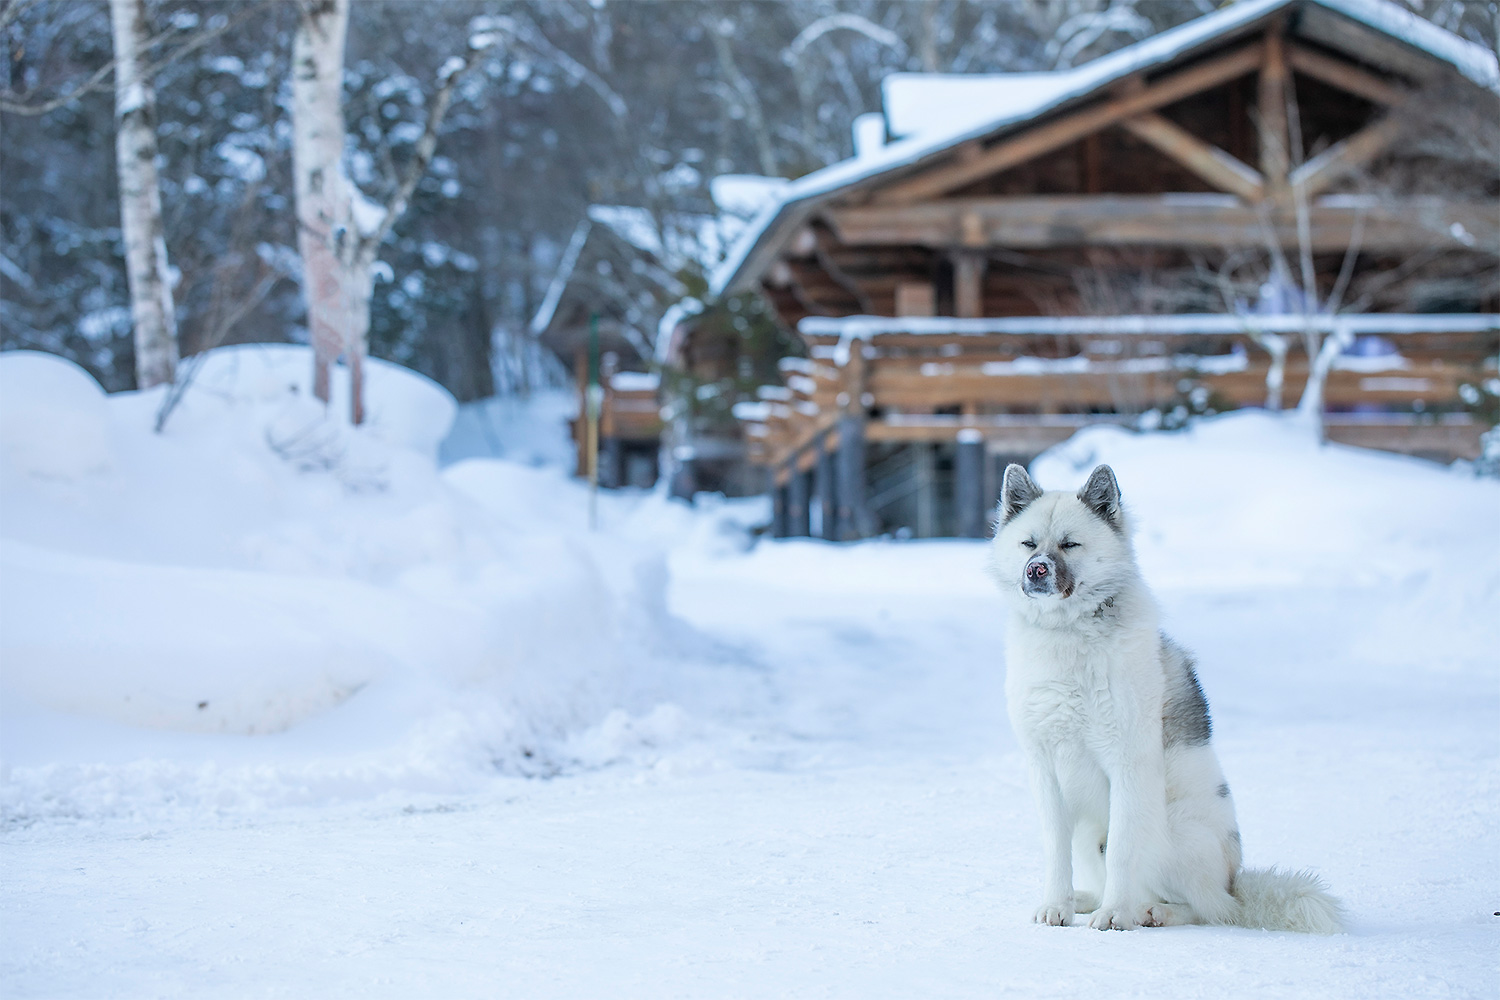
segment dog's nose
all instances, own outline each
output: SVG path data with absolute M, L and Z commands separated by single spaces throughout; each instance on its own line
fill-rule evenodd
M 1039 582 L 1047 577 L 1049 570 L 1046 564 L 1039 561 L 1028 563 L 1026 570 L 1026 575 L 1028 579 L 1034 582 Z

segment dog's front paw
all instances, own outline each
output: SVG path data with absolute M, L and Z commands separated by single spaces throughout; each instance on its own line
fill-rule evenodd
M 1072 900 L 1043 904 L 1035 913 L 1034 922 L 1052 926 L 1067 926 L 1071 924 L 1075 911 Z
M 1151 925 L 1153 921 L 1148 907 L 1127 905 L 1117 906 L 1103 905 L 1094 911 L 1089 924 L 1092 928 L 1100 930 L 1131 930 L 1143 926 Z

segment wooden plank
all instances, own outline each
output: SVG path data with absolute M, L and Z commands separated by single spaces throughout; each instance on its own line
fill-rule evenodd
M 1393 106 L 1404 100 L 1405 92 L 1399 87 L 1346 61 L 1325 55 L 1302 45 L 1292 43 L 1287 46 L 1287 59 L 1293 69 L 1344 91 L 1378 104 Z
M 1185 167 L 1216 188 L 1234 194 L 1250 203 L 1260 202 L 1264 195 L 1264 179 L 1260 173 L 1222 149 L 1200 139 L 1168 119 L 1156 113 L 1146 113 L 1123 120 L 1122 124 L 1127 130 Z
M 1324 428 L 1327 441 L 1435 459 L 1446 462 L 1458 458 L 1477 459 L 1482 451 L 1481 436 L 1487 428 L 1483 423 L 1410 423 L 1339 422 L 1338 415 L 1327 415 Z
M 1254 71 L 1262 62 L 1260 42 L 1255 42 L 1162 78 L 1134 93 L 1121 95 L 1002 140 L 968 159 L 960 158 L 883 189 L 875 195 L 877 202 L 904 203 L 939 195 L 1057 149 L 1130 116 L 1157 109 Z
M 1098 245 L 1181 247 L 1264 247 L 1267 235 L 1258 209 L 1222 196 L 1175 198 L 1150 195 L 1058 196 L 947 199 L 910 205 L 872 205 L 833 210 L 828 214 L 843 241 L 852 246 L 921 245 L 936 248 L 960 246 L 965 219 L 979 219 L 987 245 L 1018 249 Z M 1347 247 L 1359 216 L 1363 215 L 1362 247 L 1368 252 L 1405 252 L 1458 244 L 1450 234 L 1453 223 L 1460 223 L 1484 246 L 1500 237 L 1500 230 L 1490 206 L 1425 199 L 1385 199 L 1369 205 L 1315 203 L 1309 210 L 1314 251 L 1340 251 Z M 1270 210 L 1268 221 L 1283 246 L 1297 245 L 1296 215 L 1285 203 Z
M 1400 136 L 1401 126 L 1396 117 L 1388 116 L 1364 128 L 1313 157 L 1297 168 L 1290 174 L 1290 183 L 1308 197 L 1319 194 L 1345 175 L 1355 171 L 1385 151 Z
M 1282 24 L 1278 21 L 1266 33 L 1258 82 L 1258 105 L 1260 140 L 1260 167 L 1267 195 L 1276 201 L 1285 201 L 1288 192 L 1287 177 L 1290 166 L 1290 139 L 1287 98 L 1290 75 L 1285 56 L 1285 42 Z

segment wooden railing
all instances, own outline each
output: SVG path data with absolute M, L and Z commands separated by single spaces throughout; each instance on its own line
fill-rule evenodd
M 866 442 L 955 443 L 961 445 L 956 490 L 982 493 L 983 474 L 965 470 L 990 454 L 1033 455 L 1090 423 L 1128 421 L 1150 409 L 1169 410 L 1197 392 L 1219 409 L 1265 405 L 1278 394 L 1286 407 L 1297 405 L 1318 362 L 1309 358 L 1291 317 L 1261 318 L 1253 329 L 1239 317 L 1163 317 L 985 320 L 888 320 L 874 317 L 804 321 L 800 329 L 810 357 L 783 360 L 784 386 L 764 390 L 761 404 L 740 408 L 752 460 L 768 467 L 794 533 L 817 497 L 823 497 L 835 522 L 826 537 L 862 536 L 863 451 Z M 1495 379 L 1500 345 L 1500 316 L 1318 317 L 1328 349 L 1322 402 L 1329 439 L 1394 451 L 1452 458 L 1476 456 L 1483 427 L 1459 411 L 1460 389 Z M 960 513 L 961 534 L 983 530 Z

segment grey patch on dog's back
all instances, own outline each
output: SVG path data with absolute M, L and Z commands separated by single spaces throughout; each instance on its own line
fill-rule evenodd
M 1237 828 L 1231 831 L 1229 835 L 1231 840 L 1232 840 L 1237 844 L 1241 844 L 1241 835 Z
M 1230 794 L 1229 786 L 1225 783 L 1221 783 L 1218 787 L 1216 791 L 1217 796 L 1221 798 L 1227 798 Z
M 1190 746 L 1206 744 L 1211 740 L 1212 726 L 1207 702 L 1193 667 L 1193 661 L 1184 649 L 1162 633 L 1162 657 L 1166 683 L 1166 690 L 1163 708 L 1163 747 L 1185 744 Z

